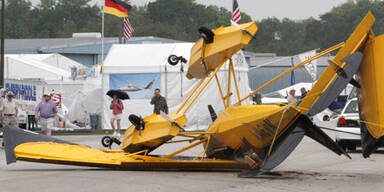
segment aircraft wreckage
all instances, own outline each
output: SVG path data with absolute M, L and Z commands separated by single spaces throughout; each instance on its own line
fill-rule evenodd
M 142 118 L 131 114 L 129 118 L 132 124 L 125 132 L 121 150 L 104 150 L 92 148 L 36 134 L 13 127 L 5 127 L 4 135 L 6 158 L 8 164 L 18 161 L 26 161 L 46 163 L 138 170 L 188 170 L 243 171 L 239 176 L 246 177 L 267 173 L 286 159 L 306 135 L 339 155 L 350 156 L 325 133 L 311 121 L 310 117 L 324 110 L 350 82 L 358 88 L 358 99 L 360 104 L 362 151 L 365 158 L 382 145 L 384 132 L 384 89 L 378 82 L 382 82 L 384 77 L 384 56 L 380 53 L 384 52 L 384 36 L 375 36 L 371 28 L 375 21 L 374 16 L 369 12 L 346 41 L 329 48 L 282 73 L 244 98 L 240 98 L 231 56 L 246 46 L 254 36 L 258 29 L 257 24 L 253 22 L 210 30 L 203 27 L 199 29 L 202 37 L 192 46 L 187 75 L 189 79 L 201 79 L 174 114 L 155 114 Z M 338 51 L 334 58 L 329 61 L 329 65 L 306 96 L 295 105 L 250 105 L 242 104 L 244 101 L 281 77 L 309 62 L 337 50 Z M 225 110 L 217 115 L 212 107 L 209 108 L 213 121 L 205 132 L 189 132 L 184 130 L 187 121 L 186 113 L 212 79 L 216 79 Z M 232 80 L 237 89 L 237 103 L 231 105 L 229 101 L 231 96 L 236 97 L 228 90 L 223 90 L 216 74 L 228 59 L 228 85 Z M 151 155 L 152 151 L 160 146 L 177 142 L 190 142 L 190 145 L 162 156 Z M 202 144 L 205 150 L 200 156 L 187 158 L 177 156 L 181 153 Z M 179 57 L 174 57 L 169 60 L 176 64 Z M 109 138 L 109 143 L 120 142 L 113 138 Z M 186 139 L 172 140 L 175 136 L 187 138 Z

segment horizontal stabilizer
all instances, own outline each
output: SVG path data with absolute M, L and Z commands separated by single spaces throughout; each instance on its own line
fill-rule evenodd
M 324 132 L 318 127 L 306 116 L 302 115 L 299 119 L 300 120 L 299 125 L 299 126 L 304 128 L 305 131 L 305 135 L 311 138 L 329 149 L 339 155 L 344 155 L 351 159 L 351 157 L 334 141 Z
M 360 66 L 363 56 L 364 55 L 360 52 L 356 52 L 348 56 L 341 61 L 348 63 L 347 64 L 343 69 L 334 69 L 339 71 L 339 73 L 336 77 L 330 84 L 321 94 L 317 101 L 312 106 L 307 113 L 309 116 L 313 116 L 322 111 L 326 109 L 337 97 L 345 88 L 351 81 L 353 77 L 357 72 Z
M 24 143 L 33 142 L 49 142 L 64 143 L 76 145 L 72 143 L 58 139 L 51 137 L 43 135 L 38 134 L 34 132 L 28 131 L 15 127 L 10 126 L 6 126 L 3 131 L 3 139 L 5 147 L 6 161 L 7 165 L 8 164 L 16 162 L 16 156 L 15 158 L 14 148 L 19 145 Z

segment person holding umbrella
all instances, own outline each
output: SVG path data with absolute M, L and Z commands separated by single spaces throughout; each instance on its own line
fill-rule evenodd
M 111 100 L 110 108 L 112 111 L 112 117 L 110 121 L 113 132 L 114 132 L 112 136 L 115 137 L 120 137 L 120 131 L 121 127 L 120 124 L 122 116 L 122 113 L 124 108 L 123 104 L 121 100 L 128 99 L 129 99 L 129 97 L 125 92 L 118 90 L 111 90 L 107 92 L 107 95 L 113 98 L 112 102 Z M 117 127 L 117 131 L 114 125 L 115 120 L 116 120 Z

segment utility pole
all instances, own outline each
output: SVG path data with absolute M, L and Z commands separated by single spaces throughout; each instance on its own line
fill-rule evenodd
M 120 21 L 119 36 L 119 44 L 122 44 L 123 43 L 122 39 L 123 33 L 124 18 L 122 18 L 120 19 L 119 17 Z
M 4 56 L 5 48 L 4 44 L 5 30 L 5 0 L 1 0 L 1 34 L 1 55 L 0 72 L 0 87 L 4 87 L 4 58 L 5 60 Z

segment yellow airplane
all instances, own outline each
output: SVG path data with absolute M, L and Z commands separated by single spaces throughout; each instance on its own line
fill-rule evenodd
M 155 114 L 142 118 L 131 114 L 129 118 L 132 124 L 125 132 L 121 150 L 101 150 L 75 144 L 11 127 L 4 128 L 4 138 L 7 163 L 12 163 L 17 160 L 48 163 L 140 170 L 204 170 L 227 171 L 243 171 L 240 177 L 251 177 L 267 173 L 282 162 L 296 147 L 305 135 L 315 140 L 339 155 L 349 155 L 318 127 L 310 121 L 310 117 L 324 110 L 350 82 L 358 86 L 362 120 L 362 133 L 363 153 L 366 158 L 381 144 L 384 133 L 382 126 L 384 117 L 380 113 L 384 106 L 384 91 L 375 83 L 380 81 L 380 74 L 384 69 L 379 64 L 382 60 L 380 53 L 383 49 L 384 43 L 384 37 L 375 37 L 371 29 L 376 18 L 369 12 L 346 41 L 342 42 L 291 68 L 262 86 L 246 97 L 241 98 L 239 92 L 231 56 L 247 45 L 258 29 L 256 23 L 252 22 L 230 27 L 221 27 L 212 31 L 206 28 L 199 28 L 202 38 L 197 41 L 192 49 L 187 75 L 190 79 L 195 78 L 200 80 L 174 114 Z M 314 85 L 311 91 L 296 105 L 252 105 L 242 104 L 250 97 L 285 75 L 309 62 L 339 49 L 335 58 L 329 61 L 329 65 Z M 187 121 L 186 113 L 213 78 L 215 79 L 220 92 L 225 110 L 217 115 L 213 108 L 209 107 L 213 122 L 206 131 L 198 132 L 183 131 Z M 161 156 L 151 155 L 151 152 L 160 146 L 179 142 L 191 142 L 188 146 Z M 184 157 L 178 156 L 183 152 L 201 145 L 205 148 L 201 156 L 191 157 Z M 228 82 L 220 82 L 217 77 L 217 72 L 228 61 Z M 230 103 L 230 98 L 235 95 L 230 90 L 231 80 L 235 84 L 237 101 L 234 105 Z M 227 83 L 228 89 L 223 91 L 221 83 Z M 173 139 L 177 136 L 186 139 Z M 110 138 L 109 143 L 115 140 Z

